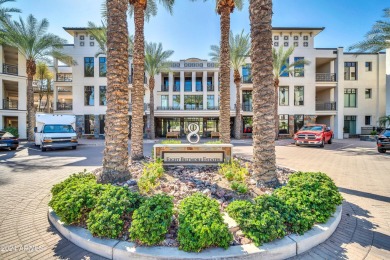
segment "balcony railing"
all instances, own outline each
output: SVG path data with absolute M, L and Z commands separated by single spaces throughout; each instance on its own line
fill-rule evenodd
M 158 110 L 164 111 L 175 110 L 180 110 L 180 107 L 178 106 L 158 106 L 157 109 Z
M 316 81 L 319 82 L 336 82 L 336 73 L 316 73 Z
M 219 106 L 214 106 L 208 105 L 207 108 L 207 110 L 215 110 L 213 111 L 219 110 Z
M 252 82 L 252 77 L 250 76 L 243 76 L 242 79 L 242 83 L 246 83 L 251 84 Z
M 72 73 L 57 73 L 56 77 L 56 81 L 59 82 L 72 82 Z
M 316 103 L 316 111 L 333 111 L 337 110 L 336 106 L 336 102 L 326 102 L 324 103 Z
M 207 91 L 214 91 L 214 85 L 207 85 Z
M 253 110 L 252 104 L 242 104 L 242 110 L 246 112 L 252 112 Z
M 161 91 L 164 92 L 168 92 L 169 90 L 169 86 L 163 85 L 161 85 Z
M 18 65 L 3 64 L 3 73 L 6 74 L 14 75 L 18 75 Z
M 184 108 L 184 110 L 203 110 L 203 105 L 194 106 L 190 105 L 185 105 Z
M 3 109 L 8 110 L 18 110 L 18 101 L 16 100 L 9 100 L 3 99 Z
M 174 84 L 173 88 L 173 92 L 180 92 L 180 85 L 175 86 Z
M 72 103 L 67 103 L 57 102 L 57 110 L 64 111 L 68 111 L 73 109 L 72 107 Z

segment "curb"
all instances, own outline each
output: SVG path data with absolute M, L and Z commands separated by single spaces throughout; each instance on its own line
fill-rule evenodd
M 86 250 L 109 259 L 135 259 L 148 260 L 187 259 L 257 259 L 261 258 L 270 259 L 284 259 L 292 257 L 302 253 L 314 247 L 328 239 L 333 233 L 337 227 L 341 219 L 342 209 L 341 205 L 336 208 L 335 214 L 325 223 L 314 225 L 314 227 L 303 235 L 290 235 L 278 240 L 257 247 L 253 244 L 242 245 L 238 246 L 232 246 L 225 250 L 221 248 L 210 248 L 198 253 L 190 253 L 182 251 L 175 247 L 166 247 L 162 246 L 150 247 L 136 246 L 136 243 L 111 239 L 102 239 L 94 237 L 89 231 L 83 228 L 64 225 L 50 207 L 48 211 L 48 219 L 61 234 L 70 241 L 80 247 Z

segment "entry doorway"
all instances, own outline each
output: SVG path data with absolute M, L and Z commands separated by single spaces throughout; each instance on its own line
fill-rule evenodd
M 304 123 L 304 115 L 294 115 L 294 133 L 296 133 L 299 129 L 303 127 Z
M 3 119 L 3 128 L 9 127 L 18 128 L 18 117 L 12 116 L 4 116 Z

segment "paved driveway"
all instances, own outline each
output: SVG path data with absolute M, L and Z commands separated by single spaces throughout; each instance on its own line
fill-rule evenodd
M 339 140 L 323 149 L 315 148 L 296 147 L 289 145 L 289 141 L 280 141 L 277 147 L 277 160 L 278 164 L 305 171 L 322 171 L 328 173 L 340 188 L 346 201 L 343 205 L 343 215 L 341 224 L 333 236 L 326 242 L 300 257 L 307 258 L 334 258 L 338 257 L 356 259 L 370 258 L 375 259 L 390 259 L 390 153 L 382 156 L 376 152 L 374 143 Z M 15 152 L 6 152 L 0 151 L 0 259 L 99 259 L 99 257 L 79 248 L 60 236 L 49 224 L 47 218 L 47 204 L 49 200 L 49 192 L 52 185 L 62 180 L 72 173 L 86 169 L 92 169 L 101 165 L 103 147 L 101 142 L 91 142 L 74 150 L 59 150 L 42 153 L 33 147 L 29 148 L 23 147 Z M 252 148 L 247 140 L 235 143 L 237 153 L 244 156 L 251 156 Z M 145 146 L 145 152 L 150 153 L 152 144 L 148 142 Z

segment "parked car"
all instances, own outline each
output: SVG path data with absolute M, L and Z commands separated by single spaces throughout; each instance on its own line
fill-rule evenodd
M 0 131 L 0 147 L 1 149 L 5 149 L 16 150 L 19 145 L 19 141 L 18 138 L 11 134 L 11 133 L 3 131 Z
M 377 148 L 379 153 L 384 153 L 387 151 L 385 150 L 390 150 L 390 128 L 388 128 L 384 130 L 378 135 L 377 144 Z
M 307 124 L 309 125 L 304 125 L 294 136 L 295 143 L 297 146 L 304 145 L 315 146 L 324 147 L 325 143 L 331 144 L 332 142 L 333 132 L 330 128 L 323 124 Z

